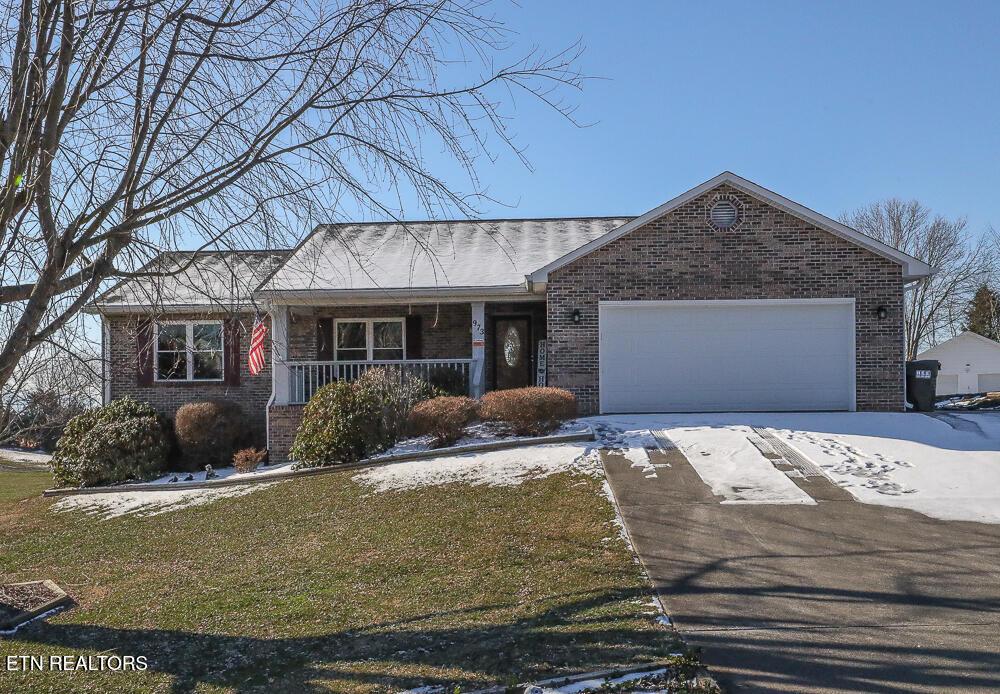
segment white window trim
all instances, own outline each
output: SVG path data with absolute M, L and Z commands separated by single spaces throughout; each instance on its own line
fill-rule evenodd
M 402 344 L 401 348 L 384 348 L 388 349 L 401 349 L 403 362 L 407 361 L 406 356 L 406 322 L 404 317 L 387 317 L 385 318 L 340 318 L 334 319 L 333 334 L 333 355 L 335 363 L 339 361 L 338 356 L 339 348 L 338 344 L 339 324 L 344 323 L 366 323 L 366 361 L 375 361 L 373 356 L 374 348 L 374 340 L 373 323 L 378 322 L 390 323 L 395 322 L 401 325 Z M 394 360 L 378 360 L 382 361 L 396 361 Z
M 225 381 L 226 367 L 226 339 L 224 322 L 220 320 L 196 320 L 188 321 L 176 320 L 174 321 L 157 321 L 155 330 L 153 348 L 153 370 L 154 382 L 163 383 L 216 383 Z M 194 367 L 193 330 L 195 325 L 220 325 L 220 349 L 222 360 L 222 377 L 213 379 L 201 378 L 194 379 Z M 186 325 L 185 345 L 187 372 L 185 378 L 161 379 L 159 375 L 159 335 L 161 327 L 169 325 Z

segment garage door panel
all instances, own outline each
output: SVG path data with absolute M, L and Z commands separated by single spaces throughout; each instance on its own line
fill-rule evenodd
M 846 303 L 735 304 L 650 302 L 600 305 L 601 392 L 602 411 L 611 412 L 642 411 L 675 411 L 847 409 L 853 408 L 853 335 L 854 327 L 853 304 Z
M 993 373 L 991 374 L 980 374 L 978 377 L 978 388 L 980 392 L 1000 391 L 1000 373 Z

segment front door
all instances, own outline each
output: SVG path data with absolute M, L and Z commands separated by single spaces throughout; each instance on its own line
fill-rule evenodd
M 531 385 L 531 357 L 530 320 L 525 317 L 497 317 L 494 323 L 495 390 L 525 387 Z

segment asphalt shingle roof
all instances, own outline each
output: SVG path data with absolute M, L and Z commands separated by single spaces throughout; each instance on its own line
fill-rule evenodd
M 461 221 L 324 225 L 316 230 L 261 289 L 265 291 L 297 291 L 499 287 L 523 285 L 526 275 L 629 221 L 629 217 Z
M 234 251 L 169 252 L 163 254 L 146 266 L 146 270 L 171 273 L 163 276 L 137 278 L 124 281 L 100 296 L 94 303 L 99 307 L 136 307 L 155 306 L 166 309 L 190 306 L 216 306 L 232 310 L 252 305 L 252 293 L 291 253 L 286 250 L 273 251 Z

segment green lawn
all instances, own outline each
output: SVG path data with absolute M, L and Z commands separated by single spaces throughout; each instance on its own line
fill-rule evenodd
M 161 691 L 165 692 L 272 691 L 386 692 L 426 683 L 458 683 L 464 692 L 476 686 L 661 659 L 679 647 L 670 631 L 656 624 L 648 611 L 650 589 L 612 523 L 613 509 L 600 494 L 600 480 L 563 474 L 509 488 L 474 487 L 456 484 L 380 494 L 353 482 L 349 472 L 285 482 L 246 496 L 144 518 L 129 516 L 102 521 L 79 512 L 56 513 L 36 494 L 51 483 L 43 472 L 0 472 L 0 582 L 53 578 L 76 598 L 78 606 L 0 642 L 0 662 L 8 655 L 93 654 L 146 655 L 151 665 L 145 673 L 0 673 L 0 691 Z

